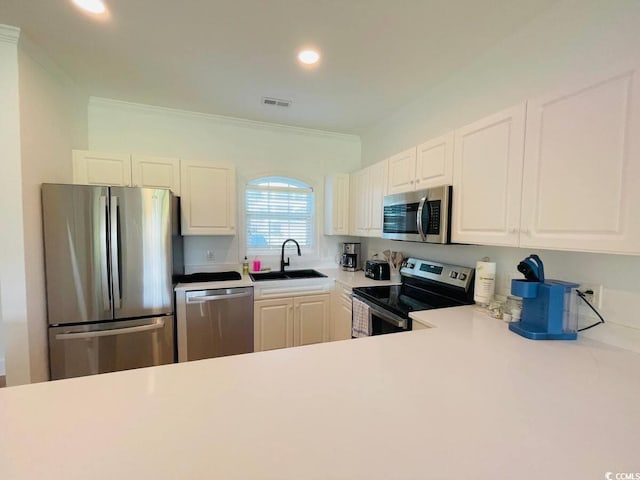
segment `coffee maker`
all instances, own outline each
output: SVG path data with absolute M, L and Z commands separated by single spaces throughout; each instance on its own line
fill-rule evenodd
M 349 271 L 353 272 L 362 269 L 361 248 L 361 243 L 344 243 L 343 246 L 341 259 L 340 263 L 342 270 Z
M 511 293 L 523 298 L 522 316 L 520 321 L 508 324 L 510 330 L 526 338 L 537 340 L 544 339 L 572 340 L 577 338 L 577 308 L 576 303 L 577 295 L 575 290 L 579 285 L 575 283 L 556 280 L 545 279 L 543 263 L 537 255 L 531 255 L 518 264 L 518 270 L 525 275 L 525 280 L 513 279 L 511 285 Z

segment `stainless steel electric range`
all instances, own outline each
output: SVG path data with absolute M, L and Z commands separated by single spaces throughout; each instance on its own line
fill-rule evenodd
M 412 330 L 412 322 L 408 315 L 413 311 L 428 310 L 473 304 L 474 268 L 450 265 L 428 260 L 409 258 L 401 269 L 401 285 L 364 287 L 353 288 L 354 312 L 358 309 L 354 301 L 363 302 L 368 308 L 370 335 L 378 335 Z

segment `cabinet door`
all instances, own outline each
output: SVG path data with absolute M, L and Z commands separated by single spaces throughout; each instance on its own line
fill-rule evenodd
M 335 290 L 332 294 L 332 311 L 330 325 L 330 335 L 331 341 L 351 339 L 352 315 L 352 309 L 351 288 L 346 287 L 336 284 Z
M 640 224 L 637 211 L 640 201 L 640 92 L 637 69 L 620 74 L 613 75 L 529 101 L 528 106 L 523 190 L 521 246 L 599 252 L 640 253 Z
M 349 235 L 349 174 L 336 174 L 325 178 L 325 235 Z
M 72 150 L 73 168 L 73 183 L 77 184 L 98 185 L 131 186 L 131 159 L 129 154 L 121 154 L 98 152 L 79 150 Z
M 183 235 L 235 235 L 236 189 L 235 166 L 226 163 L 183 161 L 181 163 L 181 218 Z
M 178 158 L 155 157 L 148 156 L 132 155 L 132 185 L 138 187 L 161 188 L 169 188 L 176 195 L 180 196 L 180 162 Z
M 353 173 L 350 177 L 351 193 L 351 216 L 352 220 L 351 231 L 351 235 L 363 236 L 367 236 L 369 228 L 370 209 L 369 194 L 369 169 L 364 169 Z
M 289 298 L 278 299 L 260 300 L 254 302 L 254 351 L 262 351 L 290 347 L 294 345 L 293 338 L 293 299 Z
M 369 167 L 369 198 L 368 202 L 370 206 L 367 236 L 378 237 L 382 237 L 383 210 L 383 203 L 385 192 L 385 181 L 387 174 L 387 164 L 385 160 Z
M 454 141 L 454 132 L 440 136 L 422 144 L 417 147 L 416 170 L 416 177 L 415 181 L 416 188 L 422 189 L 444 185 L 451 185 L 453 182 L 453 163 Z
M 416 148 L 412 147 L 387 159 L 388 165 L 387 193 L 388 195 L 415 190 L 416 166 Z
M 476 122 L 460 129 L 455 132 L 452 242 L 461 243 L 476 243 L 488 245 L 499 245 L 518 246 L 519 234 L 525 118 L 526 104 L 523 103 Z
M 327 294 L 298 297 L 294 298 L 294 345 L 297 346 L 325 342 L 329 340 L 329 326 L 330 296 Z

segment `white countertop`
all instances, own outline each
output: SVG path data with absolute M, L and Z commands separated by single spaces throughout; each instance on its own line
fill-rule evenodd
M 317 268 L 318 271 L 326 275 L 330 279 L 350 287 L 356 287 L 382 285 L 399 284 L 399 281 L 385 281 L 373 280 L 365 277 L 363 271 L 351 272 L 344 271 L 338 268 Z M 233 288 L 259 285 L 268 285 L 275 281 L 253 282 L 248 275 L 243 275 L 241 280 L 188 283 L 180 283 L 176 285 L 175 291 L 221 288 Z M 302 280 L 285 280 L 283 281 L 292 284 Z
M 466 306 L 413 314 L 417 318 L 437 327 L 425 330 L 185 363 L 9 388 L 0 390 L 0 479 L 62 478 L 67 479 L 197 479 L 208 478 L 241 479 L 604 479 L 606 472 L 640 472 L 640 355 L 585 339 L 571 342 L 527 340 L 507 331 L 507 325 Z

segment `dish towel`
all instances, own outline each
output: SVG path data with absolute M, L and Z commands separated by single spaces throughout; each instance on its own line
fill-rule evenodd
M 369 306 L 357 299 L 353 298 L 352 305 L 352 337 L 355 338 L 370 336 L 372 328 L 369 312 Z

